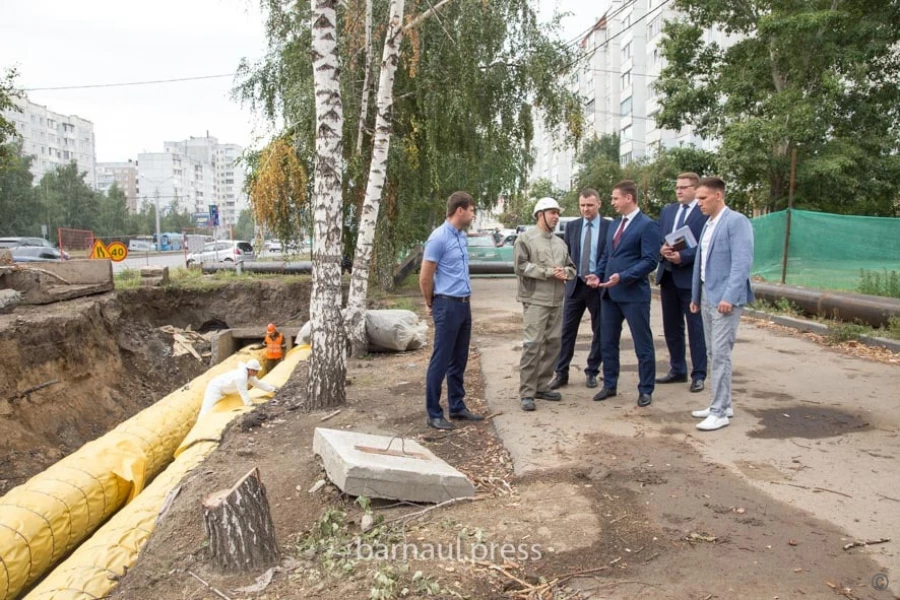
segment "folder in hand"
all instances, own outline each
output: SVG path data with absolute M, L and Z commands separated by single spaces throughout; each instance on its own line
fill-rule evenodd
M 684 226 L 666 235 L 665 238 L 665 242 L 675 251 L 680 251 L 689 248 L 694 248 L 697 246 L 697 242 L 691 230 L 688 226 Z

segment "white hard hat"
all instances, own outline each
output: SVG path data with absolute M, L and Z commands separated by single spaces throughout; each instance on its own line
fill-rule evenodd
M 246 364 L 246 369 L 251 370 L 259 371 L 261 370 L 261 366 L 258 360 L 254 359 L 250 359 Z
M 545 197 L 538 200 L 534 207 L 533 211 L 533 215 L 536 219 L 538 213 L 545 210 L 554 209 L 560 212 L 563 212 L 558 203 L 555 199 L 549 197 Z

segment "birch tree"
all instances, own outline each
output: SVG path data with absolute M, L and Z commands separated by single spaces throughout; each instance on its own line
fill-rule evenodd
M 361 104 L 358 122 L 358 128 L 356 146 L 356 155 L 361 154 L 364 135 L 365 124 L 368 116 L 368 107 L 372 54 L 372 32 L 373 0 L 365 0 L 366 4 L 365 13 L 365 66 L 361 100 Z
M 338 46 L 336 0 L 312 0 L 312 30 L 311 49 L 315 105 L 314 210 L 314 244 L 312 286 L 310 308 L 312 352 L 310 356 L 307 386 L 307 409 L 318 409 L 343 404 L 345 400 L 345 339 L 341 310 L 341 235 L 343 152 L 343 110 L 340 85 L 340 59 Z
M 386 34 L 380 71 L 376 105 L 376 121 L 372 155 L 365 197 L 361 213 L 346 315 L 346 324 L 354 357 L 365 353 L 367 349 L 365 322 L 365 312 L 373 244 L 380 205 L 386 176 L 392 129 L 393 89 L 395 75 L 399 61 L 403 30 L 404 0 L 391 0 L 388 26 Z

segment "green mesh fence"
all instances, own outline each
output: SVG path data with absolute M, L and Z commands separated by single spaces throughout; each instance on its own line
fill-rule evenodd
M 859 285 L 861 271 L 900 271 L 900 218 L 890 218 L 838 215 L 793 209 L 786 281 L 790 285 L 828 289 L 856 291 Z M 753 274 L 771 282 L 779 282 L 781 278 L 787 211 L 781 211 L 752 219 L 755 238 L 755 248 Z

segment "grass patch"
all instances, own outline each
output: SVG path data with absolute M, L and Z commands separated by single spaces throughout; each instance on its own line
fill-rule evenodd
M 119 272 L 114 275 L 114 284 L 116 289 L 134 289 L 140 287 L 141 275 L 139 269 L 126 269 Z
M 746 306 L 750 309 L 773 314 L 783 314 L 793 316 L 801 316 L 803 313 L 799 307 L 785 298 L 778 298 L 774 303 L 761 299 L 757 299 Z
M 896 298 L 900 298 L 900 272 L 893 270 L 889 271 L 885 268 L 880 271 L 870 270 L 860 270 L 860 280 L 857 288 L 860 293 L 870 295 Z

